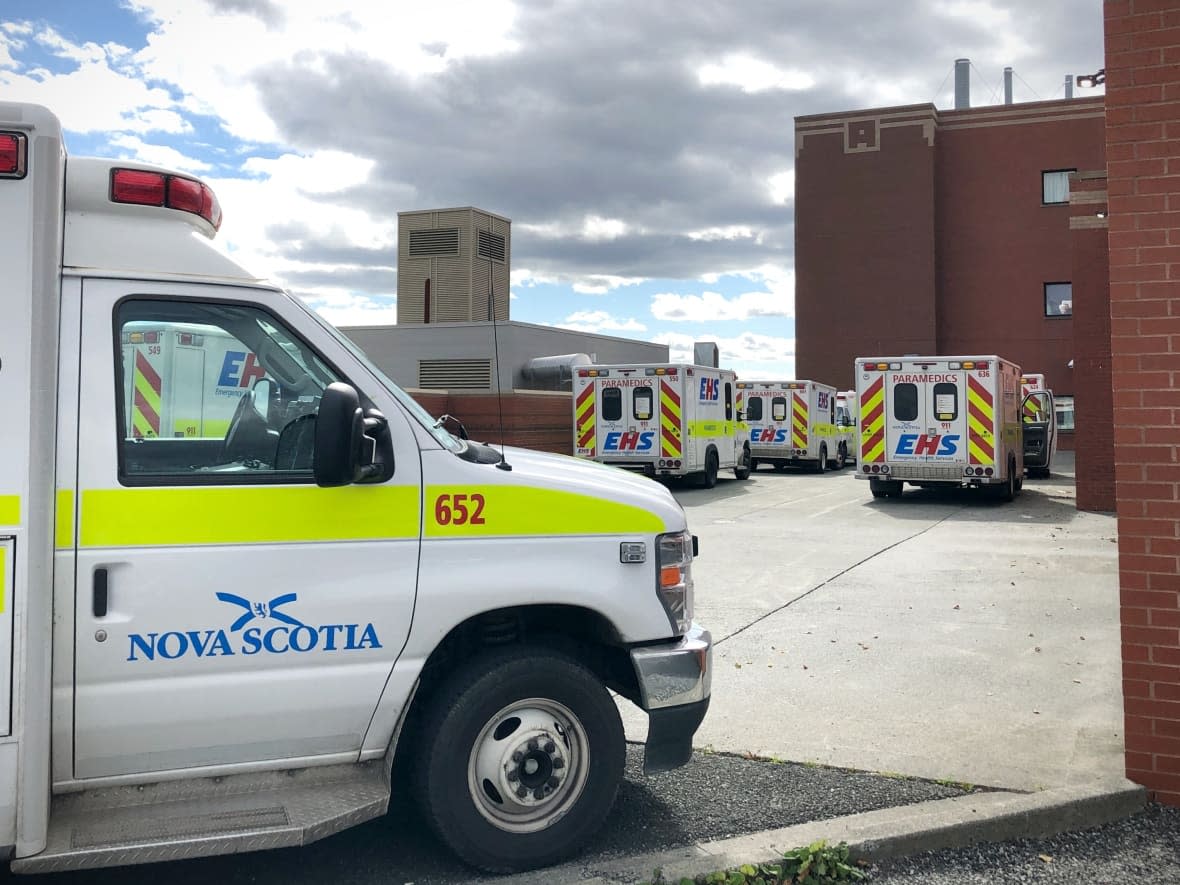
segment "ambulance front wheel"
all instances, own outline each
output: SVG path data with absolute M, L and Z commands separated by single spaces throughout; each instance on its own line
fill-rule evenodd
M 509 873 L 550 865 L 570 856 L 598 830 L 612 807 L 624 768 L 625 739 L 618 709 L 602 682 L 576 660 L 555 650 L 517 646 L 473 658 L 441 684 L 422 721 L 415 771 L 423 814 L 440 837 L 463 861 L 488 872 Z

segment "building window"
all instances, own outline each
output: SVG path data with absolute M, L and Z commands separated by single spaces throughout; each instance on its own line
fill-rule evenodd
M 1051 317 L 1072 316 L 1072 282 L 1051 282 L 1044 284 L 1044 316 Z
M 1077 169 L 1066 169 L 1064 170 L 1055 170 L 1042 172 L 1043 205 L 1053 205 L 1068 204 L 1070 192 L 1069 185 L 1069 176 Z
M 1075 431 L 1075 424 L 1074 396 L 1055 396 L 1054 399 L 1058 429 L 1064 431 Z

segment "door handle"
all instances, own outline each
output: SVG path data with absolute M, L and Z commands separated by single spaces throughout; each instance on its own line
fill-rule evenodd
M 108 584 L 108 570 L 103 567 L 95 569 L 93 581 L 92 609 L 95 617 L 106 617 L 108 610 L 109 593 Z

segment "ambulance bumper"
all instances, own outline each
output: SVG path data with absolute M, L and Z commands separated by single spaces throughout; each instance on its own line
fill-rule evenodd
M 644 772 L 650 773 L 672 769 L 688 763 L 692 752 L 692 738 L 707 712 L 711 690 L 712 652 L 711 634 L 694 623 L 688 633 L 677 642 L 634 649 L 630 652 L 640 691 L 639 706 L 649 713 L 649 727 L 645 749 Z

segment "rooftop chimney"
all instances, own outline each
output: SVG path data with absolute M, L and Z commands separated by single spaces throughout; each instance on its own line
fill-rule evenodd
M 969 76 L 970 66 L 970 59 L 961 58 L 955 60 L 955 109 L 965 109 L 970 107 L 970 80 Z
M 1073 99 L 1073 87 L 1074 79 L 1071 74 L 1066 74 L 1064 80 L 1065 96 L 1066 100 Z
M 1013 68 L 1009 66 L 1003 69 L 1004 97 L 1004 105 L 1011 105 L 1013 102 Z

